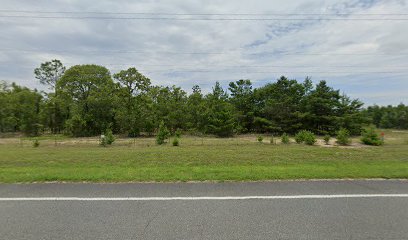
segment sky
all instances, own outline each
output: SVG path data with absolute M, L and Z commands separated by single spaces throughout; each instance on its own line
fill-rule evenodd
M 40 90 L 47 90 L 34 77 L 33 70 L 43 62 L 58 58 L 68 67 L 78 64 L 97 64 L 105 66 L 113 73 L 134 66 L 157 85 L 177 85 L 190 92 L 191 86 L 198 85 L 207 93 L 218 80 L 226 89 L 229 82 L 241 79 L 250 79 L 256 88 L 272 82 L 282 75 L 302 81 L 309 75 L 315 83 L 325 79 L 330 85 L 351 97 L 360 99 L 367 105 L 375 104 L 382 105 L 408 103 L 408 0 L 351 0 L 345 1 L 329 0 L 208 0 L 204 1 L 194 0 L 115 0 L 53 0 L 0 0 L 0 79 Z

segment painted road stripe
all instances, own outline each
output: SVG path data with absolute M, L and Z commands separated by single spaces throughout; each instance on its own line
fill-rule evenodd
M 188 201 L 211 200 L 268 200 L 291 199 L 329 199 L 352 198 L 408 198 L 408 194 L 341 194 L 339 195 L 300 195 L 278 196 L 234 196 L 212 197 L 24 197 L 4 198 L 0 198 L 0 201 Z

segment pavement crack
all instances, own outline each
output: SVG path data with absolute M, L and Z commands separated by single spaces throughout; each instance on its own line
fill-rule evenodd
M 148 220 L 143 230 L 142 234 L 142 238 L 144 239 L 146 234 L 146 232 L 148 228 L 153 221 L 155 219 L 156 219 L 160 212 L 161 211 L 157 211 L 155 215 L 150 219 Z

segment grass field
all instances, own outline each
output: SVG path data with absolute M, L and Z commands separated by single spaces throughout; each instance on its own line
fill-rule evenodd
M 162 146 L 155 146 L 154 138 L 118 139 L 113 146 L 105 148 L 99 146 L 96 138 L 73 139 L 60 136 L 48 136 L 39 138 L 40 144 L 39 148 L 33 148 L 31 140 L 27 138 L 0 138 L 0 182 L 8 183 L 13 182 L 75 181 L 106 182 L 149 181 L 204 181 L 208 180 L 223 181 L 265 180 L 282 179 L 383 178 L 408 178 L 408 132 L 402 132 L 386 131 L 386 145 L 379 147 L 372 147 L 355 144 L 349 147 L 329 146 L 308 146 L 295 144 L 285 145 L 280 144 L 274 145 L 269 143 L 269 138 L 265 136 L 264 143 L 257 143 L 255 135 L 248 135 L 227 139 L 212 138 L 208 137 L 203 138 L 186 136 L 181 139 L 179 147 L 174 147 L 169 144 Z M 357 143 L 358 139 L 353 140 Z

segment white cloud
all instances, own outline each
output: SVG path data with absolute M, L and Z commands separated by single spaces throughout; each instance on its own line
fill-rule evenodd
M 395 96 L 395 89 L 408 89 L 406 78 L 408 53 L 408 34 L 405 30 L 408 21 L 337 21 L 333 20 L 311 21 L 294 20 L 290 21 L 179 21 L 64 19 L 22 19 L 0 18 L 1 39 L 0 43 L 0 78 L 33 87 L 40 87 L 31 71 L 42 62 L 56 57 L 69 65 L 83 63 L 95 63 L 107 66 L 113 72 L 134 65 L 151 78 L 155 84 L 176 84 L 188 89 L 196 83 L 208 90 L 218 79 L 225 85 L 230 81 L 249 77 L 259 86 L 283 74 L 302 80 L 307 74 L 315 80 L 326 79 L 334 86 L 344 91 L 369 103 L 396 104 L 402 101 L 408 102 L 408 96 Z M 316 0 L 282 1 L 255 0 L 251 1 L 190 1 L 95 1 L 47 1 L 22 1 L 2 0 L 2 9 L 41 11 L 60 11 L 194 13 L 315 13 L 322 14 L 347 13 L 349 18 L 377 18 L 381 16 L 363 15 L 358 14 L 385 14 L 406 13 L 408 9 L 406 2 L 401 0 L 383 1 L 374 0 L 330 1 Z M 309 18 L 314 16 L 290 16 L 268 15 L 264 18 Z M 17 49 L 37 49 L 30 52 L 18 52 Z M 383 16 L 385 18 L 407 18 L 407 16 Z M 324 18 L 333 18 L 333 15 L 324 15 Z M 381 91 L 381 95 L 374 95 L 375 91 Z M 260 16 L 236 16 L 252 18 Z M 299 53 L 290 55 L 281 53 Z M 60 16 L 62 14 L 46 14 Z

